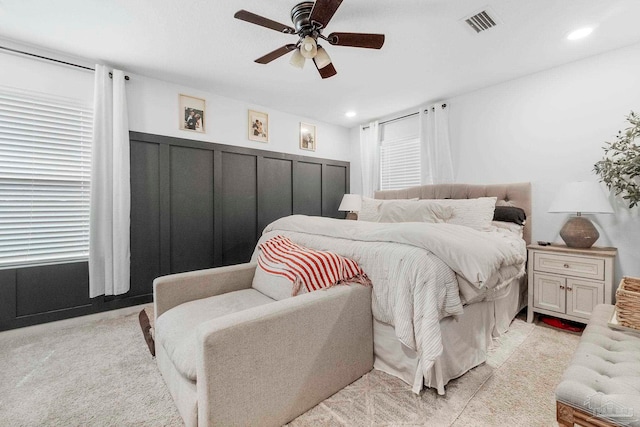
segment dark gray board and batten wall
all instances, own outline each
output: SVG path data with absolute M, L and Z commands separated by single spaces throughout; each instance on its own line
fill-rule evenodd
M 145 303 L 152 301 L 152 282 L 155 276 L 247 262 L 264 227 L 275 219 L 292 214 L 301 214 L 344 218 L 344 213 L 337 211 L 342 195 L 349 192 L 349 162 L 329 160 L 141 133 L 131 132 L 131 288 L 127 294 L 116 297 L 88 298 L 88 264 L 84 262 L 0 270 L 0 331 Z

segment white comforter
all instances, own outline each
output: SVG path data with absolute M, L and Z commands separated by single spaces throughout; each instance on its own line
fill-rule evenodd
M 373 315 L 379 321 L 393 325 L 399 340 L 420 354 L 423 373 L 427 374 L 438 356 L 443 352 L 439 323 L 441 318 L 462 313 L 456 273 L 478 288 L 497 288 L 524 274 L 526 250 L 524 241 L 510 234 L 498 232 L 480 232 L 460 225 L 421 223 L 399 223 L 387 224 L 294 215 L 277 220 L 266 227 L 259 243 L 277 235 L 284 235 L 299 244 L 318 250 L 329 250 L 357 261 L 373 282 Z M 257 257 L 257 248 L 252 259 Z

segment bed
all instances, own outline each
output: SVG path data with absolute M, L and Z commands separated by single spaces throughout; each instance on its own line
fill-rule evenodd
M 374 319 L 374 367 L 397 377 L 409 384 L 416 393 L 425 386 L 437 389 L 439 394 L 444 394 L 444 387 L 447 383 L 486 361 L 487 351 L 493 340 L 507 331 L 511 322 L 519 311 L 527 305 L 527 283 L 525 275 L 513 280 L 504 293 L 491 301 L 483 301 L 465 305 L 463 314 L 456 317 L 446 317 L 440 321 L 443 340 L 443 352 L 434 365 L 428 375 L 421 375 L 420 360 L 416 352 L 404 345 L 395 338 L 392 326 Z M 375 199 L 467 199 L 483 197 L 497 197 L 497 205 L 517 206 L 525 211 L 527 220 L 523 228 L 523 238 L 527 245 L 531 242 L 531 183 L 510 183 L 512 184 L 486 185 L 449 184 L 419 186 L 403 190 L 379 191 L 375 193 Z
M 357 261 L 369 276 L 373 284 L 374 345 L 375 367 L 403 380 L 418 394 L 424 386 L 436 388 L 443 395 L 445 384 L 486 360 L 487 351 L 493 339 L 506 331 L 510 323 L 526 301 L 526 290 L 524 277 L 526 256 L 525 243 L 530 241 L 530 221 L 521 229 L 522 237 L 504 232 L 486 232 L 451 223 L 438 224 L 411 219 L 389 224 L 360 221 L 350 221 L 295 215 L 277 220 L 265 228 L 252 259 L 256 261 L 262 243 L 277 236 L 284 236 L 301 245 L 321 251 L 331 251 Z M 482 186 L 457 184 L 413 187 L 405 190 L 376 192 L 375 199 L 472 199 L 490 203 L 490 209 L 497 203 L 520 207 L 530 217 L 530 183 Z M 416 202 L 394 201 L 385 205 L 422 206 L 447 202 Z M 436 216 L 444 213 L 433 211 Z

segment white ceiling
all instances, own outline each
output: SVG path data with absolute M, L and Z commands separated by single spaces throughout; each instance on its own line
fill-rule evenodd
M 640 0 L 344 0 L 324 34 L 336 31 L 384 33 L 387 41 L 381 51 L 334 46 L 326 47 L 339 74 L 322 81 L 311 62 L 302 71 L 289 65 L 287 56 L 266 65 L 255 64 L 253 60 L 285 44 L 295 42 L 296 38 L 234 19 L 233 14 L 240 9 L 245 9 L 291 26 L 289 12 L 298 0 L 261 1 L 257 0 L 192 0 L 188 1 L 164 0 L 0 0 L 0 37 L 31 44 L 77 56 L 105 62 L 132 72 L 174 82 L 248 102 L 348 127 L 429 101 L 439 100 L 610 50 L 640 42 Z M 466 28 L 461 19 L 489 6 L 502 22 L 498 26 L 478 35 Z M 566 40 L 567 33 L 582 26 L 596 26 L 592 36 L 576 42 Z M 346 110 L 357 110 L 356 118 L 345 118 Z

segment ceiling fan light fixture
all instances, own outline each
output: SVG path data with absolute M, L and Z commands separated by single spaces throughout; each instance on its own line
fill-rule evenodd
M 315 61 L 318 69 L 321 69 L 325 67 L 330 64 L 332 63 L 331 59 L 326 51 L 323 47 L 319 46 L 317 48 L 317 53 L 315 57 Z
M 310 36 L 306 36 L 300 45 L 300 51 L 303 56 L 308 59 L 313 59 L 316 55 L 318 50 L 316 41 Z
M 267 64 L 291 52 L 290 63 L 297 68 L 303 68 L 306 59 L 313 59 L 315 67 L 323 80 L 335 76 L 337 72 L 330 57 L 318 44 L 319 38 L 332 45 L 371 49 L 378 49 L 382 48 L 385 38 L 384 34 L 345 32 L 335 32 L 325 36 L 321 33 L 327 27 L 343 0 L 316 0 L 314 1 L 302 1 L 291 9 L 291 19 L 293 26 L 286 25 L 243 9 L 236 12 L 234 18 L 282 33 L 296 36 L 297 42 L 287 44 L 268 53 L 253 61 L 259 64 Z
M 301 54 L 300 49 L 295 49 L 292 56 L 291 55 L 290 64 L 293 66 L 297 68 L 303 69 L 304 66 L 306 61 L 306 58 Z

